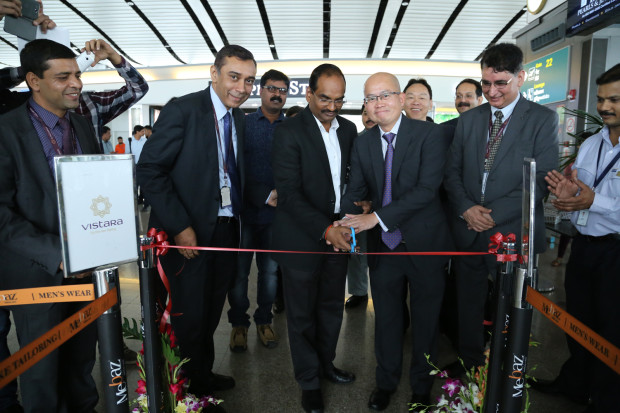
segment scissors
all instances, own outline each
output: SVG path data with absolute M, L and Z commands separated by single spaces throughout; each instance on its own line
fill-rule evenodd
M 351 227 L 351 253 L 356 253 L 356 244 L 355 231 L 353 227 Z

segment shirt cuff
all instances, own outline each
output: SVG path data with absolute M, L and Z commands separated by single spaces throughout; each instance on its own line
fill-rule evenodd
M 379 216 L 375 211 L 374 213 L 378 220 L 381 227 L 385 232 L 389 232 L 387 227 L 383 222 Z

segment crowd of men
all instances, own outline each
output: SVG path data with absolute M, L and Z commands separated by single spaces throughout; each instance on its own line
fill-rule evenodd
M 270 69 L 260 77 L 261 107 L 247 117 L 240 108 L 254 88 L 257 68 L 252 52 L 238 45 L 223 46 L 210 69 L 211 86 L 167 103 L 153 128 L 136 125 L 131 138 L 112 147 L 110 128 L 106 125 L 149 91 L 145 81 L 127 61 L 102 40 L 87 41 L 84 50 L 94 53 L 96 62 L 107 58 L 127 83 L 119 91 L 81 93 L 82 83 L 73 51 L 48 39 L 29 42 L 20 54 L 20 81 L 25 79 L 29 93 L 7 92 L 14 84 L 2 84 L 4 116 L 0 118 L 0 256 L 4 264 L 0 290 L 89 282 L 87 278 L 64 280 L 53 174 L 55 155 L 134 153 L 141 199 L 152 206 L 149 226 L 166 231 L 176 245 L 298 251 L 302 254 L 256 252 L 258 275 L 256 307 L 253 318 L 260 341 L 267 348 L 275 348 L 280 340 L 271 322 L 280 271 L 294 375 L 301 389 L 301 405 L 305 412 L 324 412 L 321 380 L 343 385 L 355 381 L 356 375 L 333 365 L 344 309 L 345 284 L 349 279 L 348 309 L 367 303 L 369 278 L 375 314 L 376 385 L 366 405 L 372 410 L 385 411 L 400 382 L 404 351 L 410 352 L 409 381 L 413 406 L 428 406 L 433 379 L 425 354 L 436 364 L 440 312 L 445 289 L 447 257 L 406 255 L 358 257 L 349 255 L 352 228 L 367 252 L 485 251 L 492 233 L 521 232 L 522 158 L 534 158 L 537 163 L 535 254 L 546 248 L 542 198 L 552 191 L 558 210 L 573 211 L 573 223 L 578 231 L 566 271 L 567 310 L 619 346 L 618 309 L 611 305 L 620 288 L 616 275 L 620 269 L 620 163 L 620 64 L 598 78 L 598 110 L 606 126 L 582 145 L 571 178 L 558 173 L 558 114 L 521 96 L 519 89 L 524 82 L 523 53 L 516 45 L 503 43 L 487 48 L 481 59 L 481 82 L 466 78 L 456 86 L 455 105 L 460 117 L 438 125 L 428 116 L 433 104 L 431 85 L 422 78 L 411 79 L 402 89 L 395 75 L 379 71 L 364 82 L 363 130 L 359 135 L 353 123 L 339 115 L 346 97 L 346 78 L 338 67 L 327 62 L 312 70 L 306 94 L 307 106 L 286 117 L 283 110 L 291 80 L 284 73 Z M 180 346 L 191 393 L 202 397 L 235 387 L 235 379 L 214 372 L 214 336 L 227 298 L 231 351 L 245 352 L 250 324 L 248 282 L 253 253 L 209 252 L 176 248 L 159 259 L 170 279 L 171 322 Z M 95 356 L 96 330 L 91 326 L 20 376 L 21 406 L 17 403 L 15 383 L 0 390 L 0 412 L 49 411 L 91 412 L 99 400 L 91 373 Z M 464 255 L 454 258 L 458 319 L 456 350 L 465 367 L 456 361 L 445 368 L 452 378 L 484 363 L 484 312 L 489 283 L 497 271 L 493 256 Z M 619 377 L 569 338 L 570 357 L 557 380 L 537 382 L 536 390 L 563 394 L 584 403 L 591 399 L 588 412 L 612 411 Z M 8 357 L 9 310 L 13 315 L 20 345 L 27 344 L 76 310 L 76 304 L 7 306 L 0 310 L 0 359 Z M 411 348 L 404 348 L 403 335 L 411 325 Z M 54 25 L 42 14 L 37 24 Z M 225 411 L 220 405 L 208 411 Z

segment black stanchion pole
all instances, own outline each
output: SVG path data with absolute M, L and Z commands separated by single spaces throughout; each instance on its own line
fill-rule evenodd
M 163 412 L 163 401 L 161 369 L 161 343 L 157 323 L 156 301 L 154 280 L 156 280 L 157 272 L 154 266 L 153 253 L 153 249 L 148 249 L 142 253 L 139 273 L 141 308 L 143 341 L 144 353 L 144 365 L 146 380 L 148 412 Z M 141 245 L 150 245 L 152 242 L 152 238 L 146 237 L 141 237 Z
M 487 375 L 487 386 L 484 405 L 486 413 L 498 412 L 499 404 L 501 394 L 502 372 L 502 363 L 507 343 L 507 334 L 510 321 L 510 301 L 512 289 L 513 272 L 514 268 L 513 262 L 509 261 L 503 263 L 498 272 L 497 282 L 494 295 L 495 310 L 493 322 L 493 327 Z M 505 254 L 514 254 L 515 250 L 515 242 L 505 242 L 502 244 Z
M 521 413 L 526 383 L 526 375 L 530 333 L 531 330 L 532 312 L 531 306 L 524 300 L 525 294 L 525 287 L 531 283 L 531 279 L 526 268 L 518 268 L 515 277 L 513 295 L 513 305 L 511 309 L 510 326 L 508 336 L 508 345 L 504 360 L 503 384 L 500 413 Z
M 126 370 L 123 352 L 122 323 L 120 309 L 120 286 L 118 280 L 118 267 L 103 268 L 93 271 L 93 279 L 95 294 L 95 298 L 99 298 L 116 286 L 119 301 L 97 319 L 97 324 L 101 369 L 103 380 L 103 390 L 107 413 L 127 413 L 129 409 L 129 401 Z

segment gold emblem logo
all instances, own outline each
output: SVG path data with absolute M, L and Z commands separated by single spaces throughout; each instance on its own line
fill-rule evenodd
M 94 216 L 98 216 L 102 218 L 106 215 L 110 213 L 110 209 L 112 205 L 109 201 L 109 197 L 104 197 L 100 194 L 98 197 L 93 199 L 90 208 L 93 212 Z

